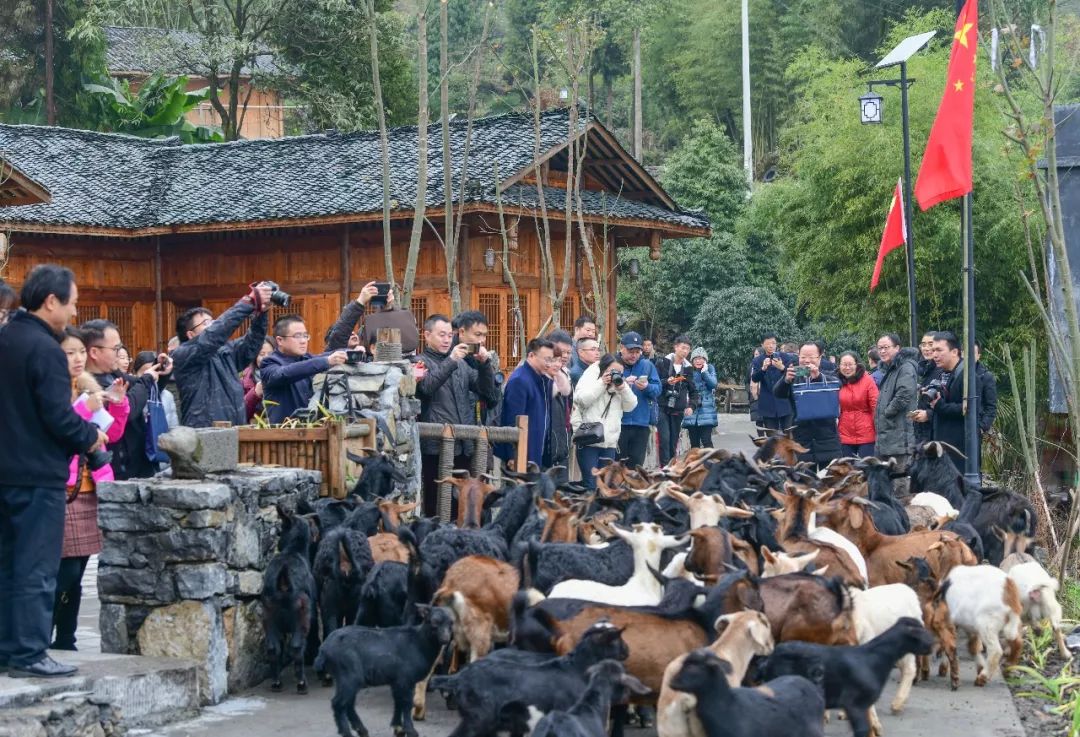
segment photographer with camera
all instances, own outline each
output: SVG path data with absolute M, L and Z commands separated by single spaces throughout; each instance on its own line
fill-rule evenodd
M 773 395 L 780 399 L 792 399 L 795 409 L 793 439 L 809 450 L 799 455 L 800 460 L 814 463 L 818 468 L 822 468 L 841 455 L 841 447 L 837 424 L 840 412 L 839 396 L 840 384 L 835 374 L 821 370 L 822 354 L 819 344 L 813 341 L 806 341 L 800 346 L 798 355 L 799 365 L 788 366 L 783 376 L 773 387 Z
M 623 416 L 618 448 L 620 458 L 625 459 L 631 467 L 644 465 L 650 432 L 651 405 L 660 395 L 662 386 L 656 369 L 652 362 L 643 357 L 643 339 L 639 333 L 630 331 L 620 337 L 620 362 L 624 367 L 624 377 L 637 399 L 637 405 Z
M 159 354 L 155 364 L 138 378 L 120 370 L 119 349 L 122 344 L 117 326 L 108 320 L 96 319 L 84 323 L 80 329 L 86 341 L 87 350 L 86 373 L 92 376 L 105 394 L 107 401 L 112 387 L 122 383 L 130 405 L 130 416 L 122 437 L 110 443 L 108 449 L 113 455 L 111 463 L 116 480 L 152 477 L 159 469 L 157 463 L 150 458 L 146 451 L 147 420 L 145 410 L 156 385 L 158 391 L 163 391 L 171 368 L 167 354 Z
M 314 357 L 307 351 L 310 335 L 301 316 L 296 314 L 281 316 L 274 324 L 273 331 L 276 349 L 262 361 L 261 374 L 267 417 L 272 424 L 280 424 L 297 410 L 307 408 L 313 394 L 313 377 L 349 360 L 349 354 L 343 350 L 333 350 Z
M 700 404 L 700 397 L 694 377 L 695 372 L 689 360 L 691 345 L 689 338 L 683 334 L 674 338 L 672 354 L 655 359 L 655 365 L 662 388 L 658 403 L 658 426 L 660 442 L 659 453 L 659 463 L 662 468 L 675 456 L 684 418 L 692 416 L 695 410 Z
M 243 389 L 238 377 L 241 371 L 255 359 L 266 336 L 268 323 L 267 312 L 272 305 L 289 306 L 289 295 L 280 291 L 274 282 L 264 281 L 252 285 L 248 294 L 216 319 L 208 309 L 200 307 L 189 309 L 177 319 L 176 329 L 180 344 L 171 355 L 174 374 L 181 401 L 182 424 L 191 427 L 210 427 L 216 421 L 226 421 L 238 426 L 247 424 Z M 249 316 L 251 321 L 248 333 L 242 338 L 230 341 L 230 337 Z
M 613 354 L 605 354 L 595 363 L 588 366 L 580 377 L 574 393 L 571 423 L 573 433 L 572 440 L 576 449 L 576 455 L 582 478 L 581 484 L 589 489 L 596 489 L 594 469 L 598 468 L 603 460 L 615 461 L 621 434 L 623 415 L 634 410 L 638 404 L 638 399 L 629 382 L 624 379 L 624 365 Z
M 941 369 L 934 360 L 934 340 L 936 332 L 929 331 L 922 336 L 919 344 L 920 358 L 916 364 L 918 385 L 917 409 L 921 414 L 912 413 L 916 448 L 932 439 L 933 432 L 931 408 L 926 388 L 939 381 L 942 373 Z
M 914 417 L 916 422 L 930 423 L 932 430 L 931 440 L 948 443 L 947 452 L 959 471 L 964 472 L 966 462 L 962 454 L 965 444 L 965 437 L 964 361 L 962 357 L 957 336 L 951 330 L 933 333 L 933 359 L 941 374 L 923 388 L 922 392 L 929 408 L 917 410 Z M 980 392 L 981 380 L 977 372 L 974 394 Z
M 0 424 L 4 429 L 4 442 L 0 444 L 0 663 L 8 668 L 10 677 L 56 677 L 72 675 L 78 668 L 58 663 L 46 654 L 50 641 L 57 575 L 60 564 L 65 510 L 65 492 L 72 456 L 102 450 L 108 439 L 106 433 L 77 415 L 72 405 L 72 382 L 67 358 L 60 345 L 61 334 L 76 315 L 78 292 L 72 271 L 52 264 L 36 266 L 27 276 L 21 291 L 21 308 L 0 331 Z
M 789 399 L 777 396 L 771 389 L 785 377 L 786 370 L 798 362 L 795 355 L 778 350 L 776 334 L 768 333 L 762 339 L 762 353 L 752 360 L 750 380 L 760 385 L 757 406 L 758 419 L 761 430 L 784 431 L 792 425 L 793 410 Z

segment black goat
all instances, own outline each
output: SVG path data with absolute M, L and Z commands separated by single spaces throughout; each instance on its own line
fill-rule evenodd
M 369 573 L 361 588 L 355 624 L 367 627 L 391 627 L 406 624 L 405 611 L 408 598 L 409 573 L 407 565 L 396 561 L 383 561 L 375 565 Z
M 355 709 L 356 694 L 362 689 L 377 686 L 390 686 L 394 704 L 394 712 L 391 723 L 395 734 L 418 737 L 412 721 L 412 702 L 416 685 L 429 674 L 442 649 L 453 638 L 453 615 L 446 608 L 417 605 L 421 620 L 418 625 L 379 629 L 348 626 L 337 630 L 324 641 L 315 663 L 316 670 L 330 674 L 337 685 L 330 704 L 340 737 L 352 737 L 351 726 L 360 737 L 367 737 L 368 732 Z
M 731 666 L 705 647 L 688 653 L 679 672 L 670 681 L 671 688 L 693 694 L 696 698 L 695 711 L 708 737 L 822 737 L 825 705 L 820 688 L 805 677 L 788 675 L 771 680 L 758 688 L 731 688 L 727 679 Z M 817 678 L 821 678 L 821 668 L 819 664 Z
M 912 462 L 908 470 L 911 478 L 910 491 L 912 495 L 924 492 L 933 492 L 947 499 L 954 508 L 960 509 L 968 492 L 968 488 L 961 472 L 957 469 L 941 442 L 930 442 L 915 450 Z
M 904 507 L 894 495 L 892 480 L 896 463 L 894 458 L 885 463 L 874 457 L 869 457 L 859 463 L 866 478 L 868 489 L 868 498 L 876 505 L 871 507 L 871 516 L 880 533 L 891 535 L 900 535 L 910 532 L 910 522 Z
M 362 467 L 361 475 L 350 494 L 366 501 L 373 501 L 380 498 L 387 499 L 392 495 L 395 483 L 406 484 L 407 478 L 394 461 L 386 454 L 373 455 L 363 458 L 347 451 L 347 457 Z
M 651 691 L 636 678 L 626 672 L 622 664 L 614 660 L 605 660 L 587 669 L 588 685 L 582 697 L 567 711 L 554 711 L 543 716 L 531 731 L 531 737 L 606 737 L 609 712 L 612 704 L 625 700 L 630 694 L 647 695 Z M 504 709 L 504 715 L 514 712 L 520 702 L 515 702 Z M 528 722 L 529 715 L 527 709 L 518 712 L 518 718 Z
M 506 650 L 498 651 L 470 664 L 453 676 L 440 676 L 431 679 L 432 688 L 452 691 L 456 696 L 461 721 L 449 737 L 479 737 L 508 730 L 516 737 L 521 737 L 529 731 L 510 713 L 504 712 L 504 707 L 513 702 L 517 702 L 517 710 L 531 708 L 544 713 L 571 708 L 586 687 L 585 675 L 588 668 L 606 659 L 625 660 L 628 655 L 627 645 L 622 639 L 620 630 L 607 623 L 598 623 L 587 630 L 578 644 L 569 654 L 537 663 L 522 663 L 519 659 L 506 656 L 532 654 Z
M 620 539 L 615 539 L 598 548 L 560 543 L 539 543 L 531 540 L 528 547 L 529 565 L 532 575 L 532 586 L 546 595 L 553 586 L 561 581 L 571 579 L 588 579 L 614 586 L 625 584 L 633 574 L 634 568 L 633 551 L 627 543 Z
M 309 563 L 309 550 L 312 545 L 313 529 L 307 520 L 279 506 L 278 513 L 283 523 L 278 552 L 270 561 L 264 573 L 261 598 L 266 645 L 272 671 L 272 690 L 281 691 L 281 670 L 288 661 L 295 666 L 298 693 L 308 693 L 304 664 L 305 643 L 315 627 L 316 617 L 316 586 Z
M 529 592 L 521 590 L 514 594 L 511 605 L 510 627 L 508 640 L 510 647 L 523 651 L 542 653 L 554 653 L 554 643 L 559 635 L 558 623 L 552 616 L 542 609 L 529 606 Z
M 1023 533 L 1029 537 L 1036 537 L 1036 516 L 1034 507 L 1030 501 L 1020 494 L 996 487 L 982 487 L 981 492 L 981 502 L 978 512 L 970 522 L 981 538 L 986 560 L 992 565 L 999 566 L 1004 557 L 1003 541 L 994 533 L 994 527 L 1017 533 Z M 968 521 L 962 513 L 957 521 Z
M 324 638 L 337 628 L 353 622 L 364 582 L 374 563 L 368 539 L 362 532 L 343 527 L 333 530 L 320 541 L 315 559 L 314 573 L 319 597 L 319 605 Z
M 933 635 L 915 618 L 903 617 L 881 635 L 860 646 L 827 646 L 803 642 L 780 642 L 765 661 L 757 673 L 765 679 L 794 675 L 806 676 L 811 670 L 824 665 L 825 707 L 843 709 L 849 720 L 855 737 L 869 737 L 872 727 L 881 730 L 873 709 L 896 662 L 906 654 L 929 655 L 934 643 Z

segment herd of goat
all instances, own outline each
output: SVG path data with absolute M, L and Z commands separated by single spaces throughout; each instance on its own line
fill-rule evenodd
M 412 516 L 415 506 L 387 499 L 400 472 L 387 457 L 367 459 L 359 485 L 348 498 L 278 510 L 282 525 L 278 551 L 265 573 L 263 603 L 274 690 L 281 689 L 281 670 L 292 663 L 299 693 L 306 693 L 305 658 L 325 684 L 335 686 L 331 707 L 340 737 L 368 736 L 354 703 L 362 688 L 390 686 L 395 734 L 416 736 L 413 719 L 424 719 L 428 692 L 440 692 L 461 718 L 453 737 L 484 737 L 497 734 L 590 737 L 621 734 L 631 714 L 662 737 L 822 735 L 827 708 L 843 711 L 856 737 L 883 733 L 874 708 L 895 666 L 901 673 L 891 712 L 901 713 L 916 679 L 928 679 L 932 655 L 940 659 L 938 674 L 958 688 L 957 635 L 964 635 L 977 664 L 976 687 L 988 683 L 1005 655 L 1012 664 L 1022 652 L 1022 626 L 1048 620 L 1065 655 L 1056 581 L 1027 551 L 1034 535 L 1034 508 L 1023 496 L 1002 488 L 969 486 L 939 443 L 928 443 L 915 454 L 904 504 L 894 493 L 895 465 L 875 458 L 841 459 L 819 472 L 796 461 L 797 443 L 782 435 L 762 441 L 755 456 L 698 448 L 654 473 L 613 463 L 597 470 L 595 491 L 554 483 L 549 474 L 532 473 L 506 478 L 502 487 L 464 473 L 451 479 L 457 512 L 454 524 Z

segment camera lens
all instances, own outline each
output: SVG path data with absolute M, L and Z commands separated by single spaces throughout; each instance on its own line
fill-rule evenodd
M 99 449 L 86 454 L 88 468 L 92 471 L 96 471 L 111 463 L 113 455 L 111 451 Z

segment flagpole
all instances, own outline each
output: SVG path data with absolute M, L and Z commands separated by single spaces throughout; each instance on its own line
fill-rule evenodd
M 905 61 L 900 63 L 904 160 L 904 206 L 907 272 L 911 345 L 916 346 L 919 342 L 915 281 L 912 198 L 911 161 L 908 96 L 907 66 Z
M 964 260 L 964 328 L 965 338 L 964 363 L 965 371 L 964 382 L 966 406 L 964 418 L 965 422 L 965 455 L 967 456 L 965 478 L 969 483 L 977 484 L 981 483 L 980 453 L 980 440 L 978 424 L 978 404 L 979 398 L 976 383 L 975 338 L 976 323 L 975 314 L 974 265 L 974 245 L 972 211 L 973 203 L 973 193 L 969 192 L 964 196 L 962 220 Z

